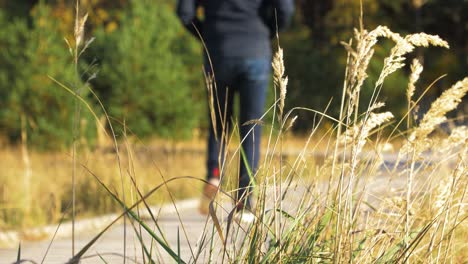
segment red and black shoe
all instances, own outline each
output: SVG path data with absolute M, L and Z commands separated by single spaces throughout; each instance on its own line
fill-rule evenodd
M 208 181 L 204 186 L 201 200 L 199 208 L 200 213 L 205 215 L 209 213 L 209 203 L 213 200 L 215 199 L 217 193 L 220 186 L 220 179 L 219 174 L 220 176 L 219 169 L 215 168 L 210 174 Z

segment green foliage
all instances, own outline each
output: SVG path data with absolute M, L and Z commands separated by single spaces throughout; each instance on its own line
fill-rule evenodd
M 201 71 L 202 60 L 201 47 L 181 26 L 174 13 L 175 0 L 163 0 L 157 1 L 98 0 L 82 2 L 82 8 L 90 14 L 85 32 L 98 38 L 91 46 L 92 52 L 85 53 L 90 62 L 97 58 L 101 72 L 92 84 L 112 116 L 124 123 L 139 137 L 156 135 L 176 138 L 188 136 L 194 127 L 207 128 L 205 91 Z M 48 74 L 75 90 L 75 77 L 71 60 L 62 37 L 72 34 L 74 3 L 65 1 L 42 1 L 40 6 L 36 1 L 0 1 L 0 21 L 3 26 L 0 31 L 0 136 L 6 136 L 13 142 L 19 140 L 21 128 L 21 115 L 25 118 L 30 142 L 38 146 L 58 147 L 67 145 L 72 140 L 73 104 L 74 98 L 47 78 Z M 284 48 L 286 68 L 289 79 L 287 107 L 301 106 L 323 111 L 332 97 L 332 104 L 326 113 L 336 116 L 340 99 L 346 54 L 340 42 L 351 38 L 353 28 L 359 28 L 360 1 L 297 1 L 297 13 L 292 28 L 281 35 L 280 45 Z M 363 0 L 363 20 L 365 28 L 372 29 L 381 24 L 403 33 L 422 31 L 439 35 L 450 43 L 451 50 L 430 49 L 418 50 L 415 56 L 422 59 L 425 70 L 417 84 L 416 96 L 421 95 L 424 89 L 442 74 L 447 73 L 446 77 L 436 83 L 425 97 L 437 97 L 448 85 L 465 76 L 467 67 L 466 48 L 467 21 L 462 19 L 468 7 L 457 0 L 406 1 L 401 0 Z M 405 71 L 392 74 L 383 86 L 382 95 L 388 108 L 397 115 L 404 113 L 403 99 L 409 67 Z M 362 97 L 367 100 L 383 59 L 392 45 L 384 43 L 369 66 L 369 78 L 363 86 Z M 309 128 L 315 114 L 300 112 L 295 128 L 304 131 Z M 88 133 L 87 138 L 93 138 L 94 130 L 88 126 L 78 130 Z M 88 124 L 92 124 L 86 110 L 81 112 Z M 423 98 L 420 113 L 431 100 Z M 460 108 L 466 107 L 466 101 Z
M 386 78 L 380 94 L 379 95 L 380 99 L 377 101 L 385 103 L 385 108 L 390 110 L 396 116 L 396 120 L 398 120 L 404 116 L 407 111 L 406 92 L 408 85 L 409 78 L 407 73 L 404 71 L 396 71 Z M 372 58 L 368 68 L 368 77 L 363 86 L 361 93 L 361 102 L 366 102 L 361 104 L 360 105 L 360 111 L 364 111 L 368 108 L 374 89 L 376 83 L 384 65 L 383 62 L 386 57 L 389 56 L 391 48 L 396 44 L 393 41 L 381 39 L 379 45 L 375 47 L 374 57 Z
M 122 18 L 120 22 L 120 28 L 107 35 L 102 28 L 96 32 L 97 41 L 94 55 L 101 61 L 100 65 L 101 71 L 94 83 L 95 88 L 111 116 L 125 123 L 133 133 L 140 137 L 148 136 L 156 134 L 162 136 L 175 138 L 188 136 L 192 130 L 197 124 L 200 112 L 198 103 L 193 98 L 192 89 L 202 90 L 200 86 L 190 87 L 194 83 L 190 76 L 190 69 L 177 51 L 189 50 L 194 44 L 181 38 L 182 28 L 174 13 L 167 4 L 157 3 L 150 1 L 132 1 L 128 11 Z
M 338 115 L 339 108 L 342 77 L 345 67 L 345 61 L 339 61 L 340 55 L 344 55 L 344 50 L 336 49 L 332 51 L 317 49 L 314 41 L 310 37 L 308 30 L 302 27 L 285 34 L 281 40 L 281 44 L 285 51 L 285 59 L 287 74 L 289 78 L 287 104 L 288 108 L 297 107 L 305 107 L 320 111 L 324 111 L 329 101 L 332 99 L 333 103 L 332 107 L 328 109 L 327 114 Z M 302 111 L 298 113 L 298 120 L 294 128 L 301 131 L 308 129 L 312 125 L 310 121 L 314 118 L 314 113 Z
M 58 21 L 50 17 L 50 9 L 43 5 L 38 5 L 32 12 L 32 22 L 29 28 L 25 19 L 16 19 L 11 23 L 2 22 L 4 26 L 0 32 L 0 46 L 2 50 L 0 57 L 0 102 L 2 106 L 0 113 L 0 126 L 12 141 L 19 140 L 22 128 L 28 132 L 29 142 L 34 145 L 43 148 L 61 148 L 72 140 L 71 133 L 74 108 L 73 97 L 48 78 L 48 74 L 67 85 L 76 83 L 71 58 L 63 38 L 58 31 Z M 5 19 L 2 15 L 0 20 Z
M 462 4 L 457 0 L 410 1 L 403 0 L 363 0 L 363 26 L 371 31 L 378 25 L 384 25 L 402 34 L 421 32 L 439 35 L 450 43 L 450 50 L 432 49 L 418 49 L 414 56 L 422 61 L 424 68 L 424 72 L 416 86 L 416 96 L 421 95 L 428 86 L 443 73 L 447 73 L 446 77 L 436 83 L 423 100 L 420 111 L 424 112 L 428 102 L 442 93 L 443 89 L 466 75 L 466 69 L 468 65 L 466 59 L 466 38 L 468 26 L 468 21 L 462 17 L 468 10 L 468 5 Z M 304 1 L 299 4 L 298 10 L 302 17 L 296 27 L 301 28 L 306 27 L 310 30 L 307 38 L 292 38 L 293 46 L 308 45 L 310 48 L 302 48 L 295 54 L 290 63 L 293 67 L 302 61 L 312 61 L 308 64 L 323 65 L 323 68 L 310 67 L 310 74 L 296 73 L 296 77 L 303 83 L 310 83 L 311 76 L 323 74 L 327 78 L 320 77 L 312 84 L 327 88 L 319 91 L 315 97 L 322 97 L 341 93 L 341 88 L 334 85 L 342 77 L 345 55 L 339 41 L 346 41 L 352 36 L 353 28 L 360 28 L 360 1 L 347 1 L 332 0 L 328 1 Z M 409 65 L 404 72 L 399 72 L 391 75 L 384 84 L 382 94 L 388 109 L 392 111 L 400 118 L 405 111 L 401 98 L 405 96 L 406 83 L 409 73 Z M 382 57 L 387 56 L 391 45 L 385 42 L 383 47 L 376 51 L 376 58 L 369 66 L 369 78 L 363 88 L 363 101 L 367 100 L 377 73 L 381 70 Z M 308 87 L 294 87 L 298 94 L 306 94 L 312 88 Z M 305 106 L 320 110 L 323 103 L 318 105 L 312 102 Z M 466 102 L 460 106 L 459 111 L 463 112 L 463 107 L 466 107 Z M 332 113 L 337 111 L 332 105 Z M 296 98 L 290 98 L 293 103 Z

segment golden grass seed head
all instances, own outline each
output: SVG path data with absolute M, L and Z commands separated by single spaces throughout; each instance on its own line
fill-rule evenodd
M 442 39 L 437 35 L 431 35 L 424 33 L 419 33 L 415 34 L 411 34 L 404 38 L 414 46 L 423 47 L 427 47 L 431 45 L 433 46 L 437 46 L 447 48 L 449 48 L 449 44 L 444 40 Z
M 298 115 L 295 115 L 294 117 L 290 119 L 286 128 L 286 130 L 290 129 L 295 123 L 298 117 Z
M 377 127 L 390 120 L 395 116 L 390 112 L 385 112 L 381 113 L 370 113 L 367 119 L 346 130 L 342 137 L 340 137 L 339 141 L 342 145 L 346 144 L 350 144 L 357 143 L 357 149 L 359 153 L 362 150 L 367 138 L 372 130 Z
M 411 65 L 411 72 L 408 85 L 407 91 L 407 95 L 408 101 L 410 101 L 414 94 L 416 87 L 415 89 L 415 84 L 419 78 L 422 71 L 423 71 L 423 67 L 419 61 L 420 60 L 414 59 Z
M 279 78 L 283 76 L 285 71 L 284 64 L 283 54 L 283 50 L 280 46 L 275 54 L 272 63 L 273 69 L 273 73 L 276 78 Z
M 468 127 L 466 126 L 460 126 L 453 129 L 448 137 L 438 141 L 436 150 L 437 149 L 439 153 L 444 154 L 449 153 L 454 150 L 456 150 L 461 146 L 463 146 L 467 144 L 468 138 Z
M 421 123 L 421 127 L 426 128 L 422 131 L 425 136 L 432 131 L 434 127 L 447 119 L 444 118 L 445 114 L 452 110 L 454 110 L 468 91 L 468 77 L 463 80 L 458 82 L 450 88 L 442 93 L 440 97 L 433 102 L 430 109 L 424 116 Z
M 445 116 L 448 112 L 454 110 L 468 91 L 468 77 L 458 82 L 450 88 L 442 93 L 440 97 L 433 102 L 429 111 L 424 116 L 420 124 L 410 135 L 407 142 L 405 144 L 401 149 L 401 154 L 410 153 L 413 149 L 417 155 L 429 147 L 426 140 L 427 136 L 439 125 L 447 120 Z
M 75 28 L 74 32 L 75 38 L 76 47 L 78 48 L 82 43 L 84 38 L 84 27 L 88 17 L 88 14 L 85 14 L 84 16 L 80 18 L 77 15 L 75 22 Z
M 279 111 L 279 115 L 281 116 L 283 112 L 285 99 L 287 90 L 288 78 L 284 76 L 285 70 L 283 54 L 283 50 L 280 46 L 275 54 L 272 62 L 273 72 L 274 81 L 276 85 L 279 89 L 280 90 Z
M 357 141 L 356 154 L 359 154 L 362 150 L 371 131 L 375 128 L 387 122 L 393 118 L 394 117 L 392 113 L 390 112 L 385 112 L 381 113 L 370 113 L 369 117 L 367 119 L 363 125 L 362 123 L 362 128 Z
M 405 59 L 403 56 L 413 51 L 415 47 L 420 46 L 426 47 L 430 45 L 443 47 L 448 48 L 448 43 L 436 35 L 431 35 L 423 33 L 420 33 L 408 35 L 403 38 L 397 34 L 396 34 L 391 31 L 387 33 L 390 38 L 396 42 L 396 45 L 392 49 L 389 56 L 384 61 L 384 68 L 381 73 L 377 82 L 376 81 L 376 86 L 382 85 L 385 78 L 397 70 L 403 67 Z
M 436 192 L 434 207 L 440 212 L 443 208 L 447 201 L 449 196 L 450 196 L 451 179 L 447 178 L 443 178 L 439 183 Z
M 383 102 L 377 102 L 373 104 L 372 104 L 369 109 L 368 112 L 372 112 L 385 106 L 385 103 Z

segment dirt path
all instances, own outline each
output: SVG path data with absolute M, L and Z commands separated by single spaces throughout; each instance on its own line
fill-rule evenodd
M 178 239 L 180 240 L 180 255 L 185 262 L 208 263 L 210 257 L 215 263 L 221 261 L 222 255 L 209 256 L 208 247 L 221 247 L 221 241 L 215 229 L 211 217 L 198 214 L 198 199 L 182 201 L 178 203 L 179 214 L 174 210 L 172 205 L 167 205 L 165 209 L 160 212 L 157 222 L 172 250 L 177 251 Z M 109 230 L 89 249 L 80 263 L 123 263 L 124 233 L 124 224 L 120 223 Z M 34 262 L 22 262 L 26 263 L 41 263 L 44 258 L 44 263 L 66 263 L 72 257 L 72 243 L 70 238 L 62 234 L 61 238 L 55 239 L 47 255 L 46 254 L 50 241 L 26 242 L 22 245 L 21 260 L 31 260 Z M 127 223 L 126 246 L 127 263 L 144 263 L 141 245 L 132 226 Z M 307 195 L 308 189 L 300 185 L 290 189 L 291 193 L 283 203 L 284 209 L 290 213 L 294 213 L 295 208 L 302 196 Z M 105 225 L 98 227 L 94 226 L 94 232 L 83 230 L 77 233 L 77 238 L 75 244 L 77 251 L 87 244 Z M 228 213 L 233 209 L 231 203 L 224 201 L 216 213 L 224 231 L 228 217 Z M 157 252 L 152 252 L 153 259 L 158 263 L 174 263 L 173 259 L 159 246 L 152 246 Z M 15 263 L 17 256 L 17 249 L 0 249 L 0 263 Z M 243 239 L 242 233 L 244 229 L 241 225 L 232 225 L 238 230 L 231 230 L 229 241 L 232 245 Z M 156 243 L 143 231 L 144 244 L 149 248 Z M 149 219 L 147 222 L 151 229 L 156 230 L 155 223 Z M 116 216 L 107 216 L 101 219 L 106 219 L 108 224 Z M 273 207 L 273 201 L 268 201 L 269 207 Z M 375 184 L 373 192 L 379 189 Z M 386 185 L 376 184 L 381 187 Z
M 168 242 L 173 248 L 177 248 L 177 230 L 180 229 L 181 251 L 181 255 L 183 259 L 188 259 L 191 255 L 191 251 L 189 245 L 194 246 L 206 223 L 207 217 L 198 213 L 198 200 L 186 200 L 181 203 L 180 212 L 180 221 L 177 214 L 174 210 L 161 214 L 158 218 L 158 224 L 165 235 Z M 106 232 L 97 242 L 96 244 L 89 249 L 81 263 L 106 263 L 100 259 L 99 254 L 108 263 L 123 263 L 124 233 L 124 224 L 120 223 Z M 32 263 L 41 263 L 44 258 L 44 263 L 65 263 L 72 257 L 72 243 L 70 238 L 60 238 L 53 241 L 48 254 L 46 254 L 50 241 L 26 242 L 22 244 L 21 255 L 21 259 L 34 261 Z M 131 225 L 127 223 L 126 246 L 127 249 L 126 254 L 128 258 L 127 263 L 143 263 L 141 247 L 137 237 Z M 76 252 L 87 244 L 95 236 L 98 231 L 90 231 L 88 230 L 78 234 L 75 242 Z M 17 249 L 0 249 L 0 263 L 15 263 L 17 256 Z M 153 254 L 159 256 L 158 260 L 162 263 L 172 262 L 170 256 L 161 251 Z M 144 235 L 144 240 L 147 245 L 151 245 L 151 240 L 148 235 Z M 151 228 L 156 229 L 152 221 L 147 221 Z M 186 237 L 182 229 L 181 220 L 183 224 L 186 232 Z

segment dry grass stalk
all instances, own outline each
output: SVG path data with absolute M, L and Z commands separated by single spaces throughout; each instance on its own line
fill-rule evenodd
M 211 121 L 215 135 L 216 138 L 218 138 L 217 131 L 217 126 L 221 124 L 217 124 L 216 119 L 216 115 L 217 111 L 220 111 L 220 109 L 216 109 L 215 106 L 215 98 L 216 86 L 215 79 L 214 75 L 204 70 L 204 76 L 208 97 L 208 104 Z
M 290 119 L 287 126 L 286 127 L 285 131 L 290 129 L 295 123 L 298 117 L 298 115 L 295 115 L 294 117 Z
M 284 76 L 285 72 L 284 60 L 283 55 L 283 49 L 280 47 L 278 47 L 278 51 L 275 54 L 272 61 L 273 73 L 274 82 L 276 86 L 279 90 L 280 92 L 279 105 L 279 117 L 281 118 L 283 113 L 284 107 L 284 103 L 286 95 L 287 90 L 288 78 L 287 76 Z
M 466 126 L 460 126 L 455 128 L 451 131 L 451 132 L 450 136 L 434 144 L 435 148 L 441 154 L 446 154 L 458 149 L 458 148 L 463 146 L 467 144 L 468 142 L 468 127 Z
M 419 78 L 422 71 L 423 71 L 423 67 L 419 61 L 420 60 L 414 59 L 411 65 L 411 72 L 408 85 L 407 92 L 407 96 L 408 102 L 411 102 L 411 98 L 412 98 L 416 89 L 415 84 Z
M 370 61 L 374 54 L 374 49 L 379 37 L 395 38 L 399 37 L 399 35 L 390 31 L 386 26 L 378 26 L 377 28 L 369 32 L 366 29 L 360 30 L 355 29 L 354 33 L 357 44 L 355 51 L 350 44 L 342 43 L 350 55 L 350 59 L 347 68 L 347 76 L 346 85 L 347 83 L 346 91 L 349 97 L 348 116 L 355 111 L 355 107 L 358 103 L 358 99 L 361 87 L 368 76 L 367 71 Z
M 381 108 L 385 106 L 385 103 L 383 102 L 377 102 L 372 105 L 370 107 L 367 111 L 369 113 L 374 112 L 376 110 Z
M 429 247 L 432 251 L 437 246 L 437 254 L 434 262 L 438 263 L 441 256 L 444 260 L 448 259 L 449 252 L 452 251 L 454 230 L 456 226 L 460 224 L 459 217 L 464 215 L 464 204 L 465 206 L 464 196 L 466 192 L 467 183 L 466 153 L 467 155 L 468 148 L 465 146 L 463 150 L 459 153 L 458 161 L 450 176 L 444 179 L 438 187 L 436 191 L 434 206 L 438 215 L 444 216 L 439 218 L 434 228 L 435 232 L 433 234 Z M 438 239 L 438 246 L 433 243 Z
M 367 138 L 372 130 L 377 127 L 389 121 L 394 117 L 392 113 L 390 112 L 386 112 L 382 113 L 371 113 L 368 119 L 361 125 L 362 127 L 357 142 L 357 146 L 355 149 L 356 153 L 352 156 L 356 155 L 359 155 L 363 148 Z
M 347 130 L 346 131 L 343 136 L 340 140 L 342 145 L 348 144 L 357 143 L 357 147 L 355 148 L 355 152 L 353 156 L 360 154 L 365 144 L 367 138 L 373 129 L 389 121 L 395 116 L 390 112 L 385 112 L 381 113 L 370 113 L 369 117 L 358 124 Z
M 407 112 L 408 110 L 407 126 L 409 129 L 411 122 L 411 114 L 413 107 L 414 109 L 415 104 L 412 100 L 412 98 L 416 89 L 415 84 L 419 78 L 421 73 L 423 69 L 423 67 L 419 61 L 420 60 L 414 59 L 411 65 L 411 74 L 410 74 L 408 86 L 407 91 Z
M 400 154 L 410 153 L 413 147 L 417 156 L 430 146 L 430 141 L 427 137 L 433 132 L 436 127 L 447 120 L 445 116 L 448 112 L 454 110 L 468 91 L 468 77 L 458 82 L 449 89 L 442 93 L 442 94 L 437 100 L 433 102 L 429 111 L 424 116 L 420 124 L 409 136 L 408 140 L 402 148 Z
M 85 16 L 80 17 L 79 12 L 79 1 L 77 1 L 76 4 L 76 9 L 75 24 L 74 29 L 75 47 L 78 51 L 78 49 L 81 45 L 83 43 L 84 35 L 84 27 L 88 17 L 88 14 L 83 15 Z
M 382 86 L 386 77 L 404 66 L 405 55 L 411 52 L 418 46 L 426 47 L 430 45 L 444 47 L 448 48 L 448 44 L 437 36 L 428 35 L 424 33 L 414 34 L 403 37 L 398 34 L 391 31 L 388 28 L 379 26 L 375 30 L 368 32 L 362 29 L 359 31 L 355 29 L 356 50 L 349 44 L 343 44 L 347 50 L 350 58 L 348 61 L 345 84 L 345 90 L 348 96 L 346 115 L 342 120 L 346 119 L 346 125 L 352 128 L 347 130 L 343 136 L 339 136 L 344 146 L 342 153 L 346 153 L 348 148 L 351 150 L 351 161 L 349 164 L 349 171 L 347 174 L 344 164 L 342 166 L 340 183 L 344 180 L 343 175 L 348 175 L 348 196 L 345 200 L 345 211 L 349 210 L 350 216 L 349 222 L 352 222 L 352 216 L 351 212 L 353 209 L 352 203 L 353 183 L 355 179 L 359 162 L 359 155 L 363 148 L 370 131 L 378 122 L 384 122 L 389 120 L 391 116 L 381 116 L 381 121 L 372 112 L 383 105 L 376 102 Z M 391 49 L 390 56 L 385 59 L 383 69 L 375 85 L 375 88 L 369 106 L 361 123 L 357 124 L 360 91 L 363 84 L 367 77 L 367 68 L 374 51 L 373 47 L 376 43 L 378 37 L 385 37 L 394 41 L 397 44 Z M 413 65 L 411 80 L 408 86 L 407 98 L 410 103 L 415 90 L 415 84 L 422 70 L 422 66 L 415 62 Z M 408 188 L 408 196 L 410 196 L 413 176 L 413 170 L 412 168 Z M 409 215 L 411 205 L 407 196 L 406 214 Z M 407 217 L 405 230 L 409 232 L 409 218 Z M 337 245 L 339 247 L 343 246 L 341 236 Z M 351 115 L 354 115 L 354 125 L 352 125 Z M 341 196 L 338 196 L 339 200 L 337 205 L 341 205 Z M 342 187 L 340 187 L 337 193 L 342 193 Z M 338 212 L 339 216 L 341 211 L 339 207 Z M 351 236 L 347 240 L 352 241 Z M 343 233 L 336 229 L 339 234 Z
M 345 124 L 349 127 L 351 126 L 351 117 L 354 112 L 354 128 L 364 129 L 363 124 L 359 125 L 356 124 L 358 116 L 360 90 L 364 82 L 368 78 L 367 69 L 374 52 L 374 47 L 379 37 L 384 37 L 393 34 L 387 27 L 379 26 L 371 32 L 363 29 L 359 31 L 355 29 L 356 50 L 353 49 L 350 44 L 343 43 L 348 52 L 348 62 L 346 70 L 346 76 L 344 90 L 348 97 L 347 107 L 346 110 L 342 107 L 340 113 L 340 120 L 346 120 Z M 361 131 L 353 131 L 354 135 L 350 139 L 358 141 L 351 142 L 352 155 L 351 170 L 347 187 L 348 191 L 348 198 L 352 191 L 352 182 L 354 178 L 355 169 L 358 162 L 358 154 L 365 141 L 360 141 L 359 136 L 368 137 Z M 344 233 L 340 230 L 340 219 L 342 200 L 341 194 L 343 190 L 343 186 L 345 171 L 344 162 L 341 166 L 341 175 L 339 181 L 339 189 L 336 193 L 338 200 L 338 218 L 336 226 L 337 228 L 335 232 L 340 234 Z M 336 248 L 342 247 L 342 237 L 340 236 L 336 243 Z M 345 142 L 343 150 L 344 157 L 350 142 Z M 333 154 L 332 171 L 334 171 L 336 156 Z M 350 218 L 352 218 L 352 205 L 349 205 L 349 212 Z M 348 199 L 345 199 L 345 209 L 348 204 Z M 341 137 L 339 128 L 337 141 Z M 342 104 L 345 102 L 343 93 Z M 345 138 L 350 131 L 345 132 Z M 348 222 L 353 222 L 349 218 Z M 346 228 L 349 234 L 349 228 Z
M 394 33 L 387 36 L 396 42 L 396 45 L 392 49 L 389 56 L 384 60 L 384 67 L 376 83 L 376 88 L 382 85 L 386 77 L 404 66 L 405 55 L 411 52 L 417 47 L 421 46 L 426 47 L 430 45 L 434 46 L 438 46 L 442 47 L 449 48 L 448 43 L 436 35 L 429 35 L 424 33 L 420 33 L 408 35 L 404 38 Z

